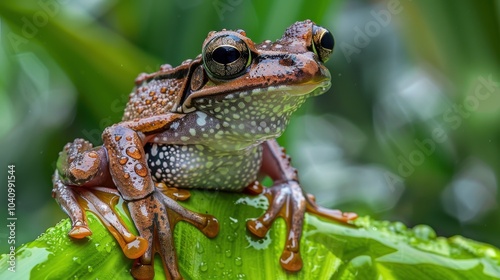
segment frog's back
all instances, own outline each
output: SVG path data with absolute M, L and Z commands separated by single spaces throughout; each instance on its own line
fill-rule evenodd
M 169 65 L 163 65 L 160 71 L 150 74 L 141 74 L 137 77 L 135 82 L 136 86 L 130 94 L 122 120 L 124 121 L 155 116 L 172 112 L 176 109 L 181 99 L 184 85 L 189 68 L 187 64 L 174 68 Z

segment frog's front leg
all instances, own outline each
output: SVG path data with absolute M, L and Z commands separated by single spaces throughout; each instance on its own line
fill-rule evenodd
M 263 143 L 263 151 L 261 173 L 269 176 L 274 182 L 273 186 L 263 190 L 270 203 L 268 210 L 259 218 L 247 222 L 248 229 L 254 234 L 259 237 L 264 237 L 274 221 L 278 217 L 282 217 L 286 221 L 287 227 L 287 238 L 280 262 L 283 268 L 288 271 L 299 271 L 302 267 L 302 260 L 300 256 L 300 241 L 302 230 L 304 215 L 306 211 L 331 219 L 343 222 L 355 219 L 358 216 L 354 213 L 343 213 L 338 210 L 332 210 L 318 206 L 311 195 L 305 195 L 299 184 L 297 172 L 290 164 L 290 159 L 275 140 L 270 140 Z
M 173 238 L 173 230 L 176 223 L 182 220 L 190 223 L 198 228 L 208 237 L 213 237 L 218 234 L 219 228 L 217 220 L 212 216 L 193 212 L 186 209 L 175 201 L 179 197 L 164 188 L 155 188 L 146 160 L 144 145 L 150 139 L 154 138 L 157 132 L 165 130 L 172 121 L 181 116 L 176 114 L 166 115 L 147 118 L 131 122 L 123 122 L 106 129 L 103 134 L 103 141 L 108 153 L 110 174 L 120 194 L 127 203 L 130 214 L 141 237 L 147 239 L 148 248 L 141 257 L 137 259 L 131 271 L 133 276 L 138 279 L 152 279 L 154 275 L 153 263 L 155 251 L 160 254 L 168 278 L 175 279 L 181 278 L 177 264 L 177 260 Z

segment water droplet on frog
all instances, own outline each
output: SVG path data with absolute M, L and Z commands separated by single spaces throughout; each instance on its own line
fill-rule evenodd
M 92 272 L 93 271 L 93 267 L 89 265 L 87 268 L 88 272 Z
M 136 159 L 141 159 L 142 156 L 141 155 L 140 151 L 135 147 L 128 147 L 126 150 L 127 155 L 128 155 L 133 158 Z
M 73 257 L 72 260 L 78 264 L 81 264 L 81 259 L 78 257 Z
M 137 174 L 142 177 L 143 177 L 147 176 L 148 172 L 147 168 L 143 165 L 140 163 L 139 163 L 135 165 L 134 169 Z
M 200 264 L 199 269 L 200 267 L 200 271 L 205 272 L 208 270 L 208 264 L 206 262 L 202 261 Z
M 225 256 L 228 257 L 228 258 L 232 256 L 232 251 L 229 249 L 225 251 Z
M 242 264 L 242 258 L 240 257 L 236 257 L 234 260 L 236 266 L 241 266 Z
M 121 165 L 125 165 L 127 163 L 128 159 L 127 157 L 121 157 L 119 160 L 119 162 Z

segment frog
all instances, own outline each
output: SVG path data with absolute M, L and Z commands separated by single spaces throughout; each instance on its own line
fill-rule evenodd
M 248 38 L 244 29 L 211 31 L 203 42 L 200 56 L 183 61 L 177 68 L 166 63 L 155 73 L 141 73 L 136 79 L 121 121 L 104 129 L 102 136 L 103 144 L 95 147 L 88 141 L 79 138 L 65 145 L 59 156 L 54 174 L 52 195 L 71 220 L 70 238 L 80 239 L 91 236 L 86 211 L 94 213 L 117 241 L 126 257 L 133 260 L 131 275 L 137 279 L 154 279 L 154 255 L 159 253 L 168 279 L 181 279 L 172 229 L 178 221 L 185 221 L 196 227 L 208 238 L 216 237 L 220 228 L 217 218 L 207 213 L 198 213 L 187 209 L 178 202 L 189 199 L 191 189 L 233 192 L 243 192 L 249 195 L 264 195 L 269 202 L 268 209 L 259 217 L 248 219 L 246 226 L 249 232 L 259 238 L 264 238 L 276 219 L 283 218 L 287 224 L 285 245 L 279 260 L 283 270 L 296 273 L 304 265 L 299 251 L 305 212 L 347 224 L 358 216 L 354 213 L 328 209 L 317 204 L 313 196 L 302 191 L 297 171 L 291 164 L 290 158 L 276 140 L 284 131 L 292 114 L 309 98 L 326 92 L 331 87 L 331 75 L 325 64 L 333 52 L 335 42 L 331 32 L 309 20 L 295 22 L 288 27 L 280 39 L 257 44 Z M 114 208 L 118 197 L 124 201 L 138 234 L 132 233 Z M 272 180 L 271 186 L 265 187 L 258 181 L 266 175 Z

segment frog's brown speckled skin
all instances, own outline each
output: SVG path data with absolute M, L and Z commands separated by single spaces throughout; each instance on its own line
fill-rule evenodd
M 333 38 L 328 31 L 307 20 L 293 24 L 288 28 L 282 38 L 274 42 L 268 41 L 255 45 L 242 30 L 210 32 L 203 45 L 203 53 L 194 59 L 185 61 L 178 67 L 164 66 L 156 73 L 139 75 L 121 122 L 105 129 L 103 133 L 103 146 L 93 148 L 91 144 L 80 139 L 66 145 L 60 156 L 54 178 L 53 195 L 70 217 L 73 224 L 69 235 L 80 239 L 91 234 L 87 224 L 84 209 L 96 213 L 117 239 L 128 258 L 137 259 L 131 271 L 134 278 L 153 279 L 153 254 L 159 253 L 166 268 L 166 276 L 175 279 L 181 278 L 178 268 L 170 223 L 183 220 L 193 224 L 209 237 L 217 235 L 219 227 L 217 220 L 212 216 L 188 211 L 174 201 L 190 196 L 184 189 L 197 188 L 240 191 L 246 187 L 247 192 L 264 193 L 271 203 L 264 215 L 247 223 L 248 229 L 257 236 L 263 237 L 277 217 L 282 216 L 288 224 L 288 235 L 280 264 L 288 271 L 299 271 L 302 266 L 299 247 L 304 212 L 309 211 L 335 220 L 346 221 L 355 218 L 355 214 L 325 209 L 318 206 L 300 189 L 296 170 L 290 166 L 290 160 L 274 139 L 282 134 L 292 113 L 309 97 L 322 93 L 330 87 L 330 74 L 323 65 L 333 48 Z M 127 202 L 130 213 L 140 236 L 134 236 L 118 219 L 109 198 L 119 194 Z M 275 181 L 271 188 L 263 189 L 254 183 L 259 175 L 267 175 Z M 79 198 L 85 200 L 86 204 L 81 204 Z

